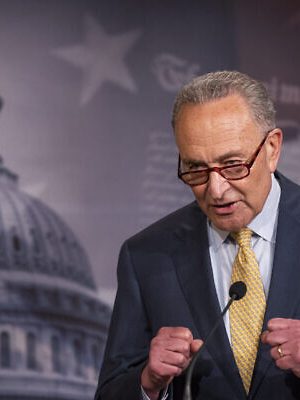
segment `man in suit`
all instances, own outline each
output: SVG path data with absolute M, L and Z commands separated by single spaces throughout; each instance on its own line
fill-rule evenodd
M 279 400 L 300 399 L 300 188 L 276 171 L 282 143 L 282 131 L 276 127 L 274 106 L 262 84 L 239 72 L 224 71 L 211 73 L 196 78 L 179 92 L 175 102 L 172 121 L 179 154 L 178 176 L 193 190 L 196 201 L 155 223 L 125 242 L 120 253 L 118 268 L 118 288 L 103 366 L 95 399 L 107 400 L 182 399 L 186 369 L 193 355 L 201 346 L 228 300 L 228 290 L 236 272 L 248 279 L 248 264 L 256 270 L 256 283 L 262 290 L 252 290 L 251 279 L 244 299 L 248 308 L 239 310 L 237 317 L 231 309 L 217 329 L 197 363 L 192 383 L 193 398 L 208 400 Z M 250 358 L 249 335 L 253 335 L 255 348 L 253 364 L 246 372 L 241 355 L 247 365 Z M 250 243 L 247 248 L 237 239 L 240 232 L 250 231 Z M 260 299 L 254 306 L 248 301 Z M 259 313 L 261 321 L 255 322 Z

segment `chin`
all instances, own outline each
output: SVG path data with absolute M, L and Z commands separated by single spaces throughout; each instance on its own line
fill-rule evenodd
M 211 222 L 219 229 L 225 231 L 232 232 L 236 232 L 238 231 L 247 225 L 247 222 L 246 224 L 241 221 L 224 221 L 216 220 Z

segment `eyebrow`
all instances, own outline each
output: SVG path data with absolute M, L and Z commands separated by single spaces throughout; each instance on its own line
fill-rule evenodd
M 242 159 L 247 160 L 247 158 L 240 150 L 239 152 L 231 150 L 224 154 L 223 154 L 217 158 L 214 162 L 217 163 L 222 163 L 229 159 L 234 158 Z M 199 165 L 208 166 L 206 165 L 208 164 L 201 160 L 193 158 L 190 158 L 186 159 L 182 159 L 183 162 L 187 164 L 192 164 L 196 166 L 201 166 Z
M 222 155 L 216 159 L 217 162 L 221 162 L 231 158 L 239 158 L 244 159 L 246 158 L 245 154 L 243 154 L 241 150 L 239 151 L 235 151 L 231 150 L 226 153 Z

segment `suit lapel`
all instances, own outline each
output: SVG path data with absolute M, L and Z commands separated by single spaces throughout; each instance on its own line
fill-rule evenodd
M 267 322 L 272 318 L 278 317 L 289 318 L 295 318 L 295 312 L 296 306 L 299 306 L 300 298 L 299 286 L 300 274 L 300 248 L 299 244 L 300 232 L 300 225 L 296 220 L 295 216 L 291 215 L 290 212 L 293 208 L 291 204 L 285 204 L 285 199 L 289 200 L 285 194 L 283 199 L 278 218 L 278 229 L 277 233 L 272 275 L 269 292 L 263 330 L 266 329 Z M 262 383 L 264 378 L 275 365 L 270 356 L 270 347 L 266 345 L 260 344 L 254 378 L 251 393 L 254 394 Z
M 205 339 L 219 317 L 221 312 L 214 283 L 208 247 L 208 239 L 206 225 L 206 218 L 197 206 L 196 207 L 194 218 L 190 224 L 181 227 L 176 231 L 177 239 L 177 246 L 174 250 L 174 262 L 176 266 L 178 279 L 187 302 L 189 306 L 194 323 L 197 330 L 194 334 L 198 338 Z M 209 356 L 204 353 L 203 358 L 205 357 L 209 360 L 213 359 L 225 376 L 239 400 L 246 398 L 241 379 L 234 361 L 233 355 L 226 331 L 223 321 L 221 321 L 220 325 L 211 338 L 207 346 Z

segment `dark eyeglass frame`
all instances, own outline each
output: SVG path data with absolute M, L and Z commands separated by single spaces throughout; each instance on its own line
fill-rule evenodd
M 228 166 L 220 167 L 213 167 L 201 170 L 198 170 L 183 172 L 182 173 L 180 168 L 181 162 L 181 158 L 179 153 L 178 162 L 178 168 L 177 172 L 178 178 L 186 184 L 190 186 L 197 186 L 202 185 L 208 182 L 210 174 L 210 172 L 216 172 L 222 176 L 225 179 L 229 181 L 234 180 L 240 180 L 245 178 L 250 175 L 250 170 L 254 163 L 264 144 L 269 135 L 272 130 L 268 131 L 256 150 L 248 162 L 236 164 Z M 247 171 L 242 177 L 234 178 L 228 178 L 223 175 L 222 171 L 226 170 L 237 167 L 246 167 Z M 192 175 L 198 173 L 198 175 L 200 171 L 208 177 L 204 182 L 192 184 L 184 180 L 184 176 L 188 175 Z

